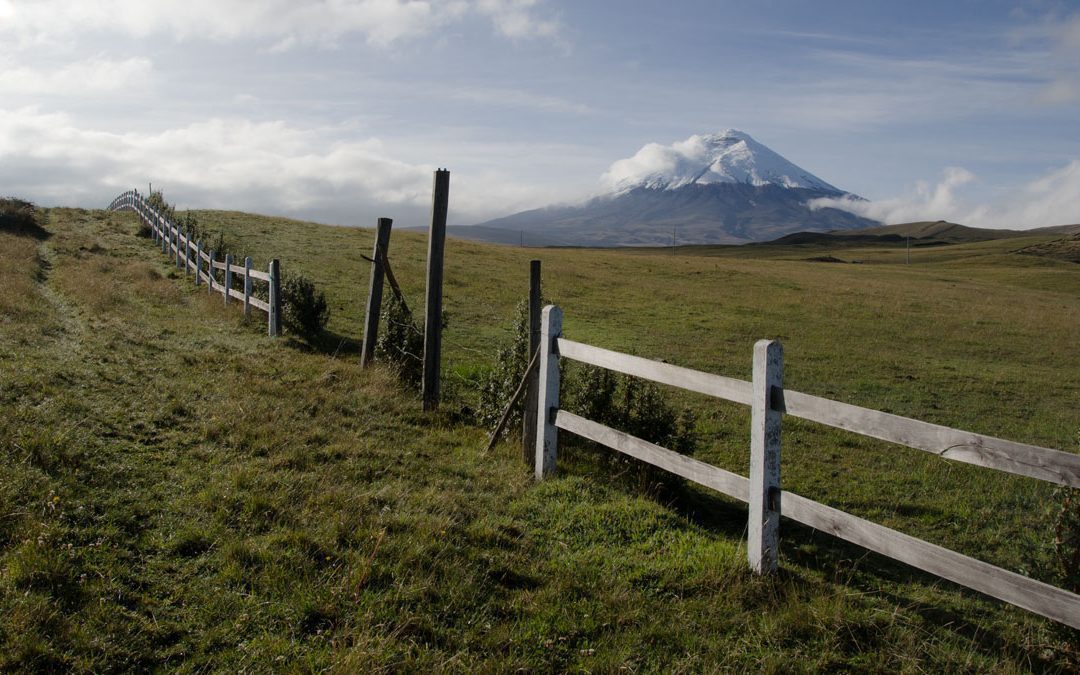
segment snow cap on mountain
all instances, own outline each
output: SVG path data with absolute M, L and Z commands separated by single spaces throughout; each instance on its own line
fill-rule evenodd
M 603 180 L 614 193 L 624 193 L 639 187 L 672 190 L 691 184 L 736 183 L 755 185 L 776 185 L 789 188 L 803 188 L 842 193 L 838 189 L 787 160 L 740 130 L 729 129 L 716 134 L 695 135 L 667 146 L 655 143 L 646 144 L 633 157 L 616 161 L 603 176 Z

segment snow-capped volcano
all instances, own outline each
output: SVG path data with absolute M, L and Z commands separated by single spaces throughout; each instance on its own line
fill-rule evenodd
M 518 213 L 471 227 L 455 228 L 454 235 L 470 238 L 550 245 L 613 246 L 689 244 L 731 244 L 770 240 L 800 231 L 824 231 L 870 227 L 880 223 L 834 208 L 809 208 L 808 202 L 825 197 L 854 197 L 792 163 L 743 132 L 730 129 L 719 133 L 696 135 L 669 145 L 647 143 L 634 156 L 613 162 L 602 178 L 608 192 L 577 206 L 555 206 Z
M 798 188 L 841 193 L 837 188 L 791 162 L 741 131 L 728 129 L 716 134 L 695 135 L 667 146 L 654 143 L 647 144 L 632 157 L 614 162 L 603 178 L 615 194 L 626 193 L 636 188 L 663 189 L 676 189 L 693 184 L 731 183 L 757 186 L 772 185 L 788 188 Z

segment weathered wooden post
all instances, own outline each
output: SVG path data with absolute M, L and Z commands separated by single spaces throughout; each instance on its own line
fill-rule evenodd
M 208 264 L 207 279 L 208 295 L 212 295 L 216 279 L 216 273 L 214 267 L 214 263 L 216 259 L 216 250 L 211 250 L 209 254 L 210 260 Z
M 531 260 L 530 265 L 530 283 L 528 301 L 528 324 L 529 336 L 526 363 L 530 362 L 540 344 L 541 322 L 541 260 Z M 531 412 L 536 409 L 539 379 L 536 370 L 528 378 L 526 386 L 523 420 L 522 440 L 523 460 L 528 465 L 532 465 L 535 458 L 537 419 Z
M 537 481 L 555 475 L 557 452 L 557 429 L 554 424 L 554 416 L 559 407 L 560 385 L 559 360 L 556 341 L 561 334 L 562 326 L 562 311 L 557 306 L 549 305 L 543 309 L 541 325 L 539 374 L 537 407 L 535 411 L 537 430 L 534 473 Z
M 157 224 L 162 233 L 161 240 L 162 252 L 168 255 L 169 237 L 166 231 L 162 220 L 155 215 L 152 216 L 148 211 L 146 217 L 149 222 L 151 220 Z
M 202 245 L 202 241 L 200 238 L 196 243 L 195 266 L 195 285 L 199 286 L 201 282 Z
M 760 339 L 754 346 L 749 491 L 748 558 L 752 570 L 759 574 L 774 573 L 777 568 L 779 536 L 779 521 L 781 513 L 781 424 L 783 408 L 783 350 L 780 342 Z
M 280 286 L 280 264 L 278 259 L 272 259 L 270 262 L 268 272 L 270 278 L 269 283 L 269 303 L 270 310 L 268 314 L 268 335 L 272 337 L 280 335 L 280 319 L 281 309 Z
M 387 218 L 377 218 L 376 238 L 373 249 L 371 270 L 364 328 L 361 358 L 361 368 L 366 367 L 373 362 L 378 333 L 383 290 L 384 272 L 382 261 L 383 257 L 387 255 L 393 219 Z
M 431 224 L 429 234 L 424 346 L 424 366 L 422 384 L 423 410 L 428 411 L 438 410 L 440 396 L 441 339 L 442 317 L 442 286 L 449 185 L 449 170 L 441 169 L 435 172 L 434 179 Z
M 224 287 L 223 292 L 224 300 L 224 304 L 228 305 L 230 297 L 230 292 L 232 285 L 232 254 L 226 252 L 224 266 Z
M 179 226 L 171 223 L 169 224 L 175 233 L 175 263 L 177 268 L 181 267 L 183 263 L 181 246 L 183 242 L 183 234 Z
M 252 262 L 252 257 L 245 257 L 244 266 L 245 269 L 243 282 L 244 286 L 243 295 L 243 309 L 245 318 L 250 317 L 250 301 L 252 286 L 251 276 Z
M 191 260 L 190 251 L 190 231 L 185 228 L 184 237 L 184 265 L 185 275 L 190 273 L 190 264 Z

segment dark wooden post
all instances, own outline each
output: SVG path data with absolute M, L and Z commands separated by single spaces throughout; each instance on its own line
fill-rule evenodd
M 373 362 L 378 333 L 383 290 L 384 272 L 382 261 L 383 257 L 387 255 L 393 219 L 380 217 L 377 221 L 376 238 L 373 248 L 372 262 L 363 338 L 361 361 L 361 368 L 367 367 Z
M 449 170 L 441 169 L 434 173 L 432 215 L 429 236 L 424 346 L 424 367 L 422 385 L 423 410 L 428 411 L 438 410 L 440 397 L 441 338 L 442 310 L 442 284 L 449 186 Z
M 251 270 L 253 261 L 251 257 L 247 255 L 244 262 L 243 295 L 243 306 L 245 319 L 250 317 L 251 309 L 251 305 L 250 300 L 252 292 Z
M 216 272 L 214 267 L 214 263 L 216 259 L 216 250 L 210 250 L 209 255 L 210 260 L 208 264 L 207 277 L 207 281 L 208 295 L 212 295 L 216 281 Z
M 195 285 L 199 286 L 201 282 L 201 276 L 202 252 L 203 250 L 201 238 L 196 242 L 195 265 Z
M 231 253 L 226 253 L 224 265 L 224 304 L 228 306 L 230 298 L 230 292 L 232 285 L 232 267 L 233 259 Z
M 526 363 L 530 361 L 540 344 L 541 318 L 541 260 L 531 260 L 530 265 L 530 282 L 528 302 L 528 324 L 529 336 Z M 533 372 L 528 379 L 524 405 L 522 443 L 523 459 L 527 465 L 532 466 L 535 457 L 537 421 L 534 412 L 537 406 L 538 384 L 538 372 Z
M 269 302 L 270 310 L 268 314 L 268 333 L 270 337 L 280 336 L 281 297 L 280 296 L 280 264 L 278 259 L 271 259 L 268 272 L 270 277 L 269 286 Z

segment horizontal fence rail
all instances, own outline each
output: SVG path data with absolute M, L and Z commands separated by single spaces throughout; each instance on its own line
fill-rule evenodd
M 280 265 L 277 259 L 270 260 L 267 272 L 252 269 L 250 257 L 244 259 L 244 265 L 237 265 L 230 254 L 226 254 L 224 260 L 218 260 L 215 251 L 205 249 L 201 240 L 195 241 L 189 233 L 159 212 L 135 189 L 123 193 L 113 200 L 108 211 L 133 210 L 150 230 L 152 238 L 160 245 L 163 252 L 188 274 L 194 274 L 194 281 L 197 286 L 205 282 L 209 293 L 220 292 L 226 305 L 233 299 L 241 303 L 245 316 L 249 316 L 252 308 L 265 312 L 267 316 L 267 331 L 270 336 L 280 335 L 281 298 L 280 291 Z M 263 300 L 255 295 L 253 281 L 265 282 L 267 299 Z M 242 284 L 239 290 L 234 285 L 234 278 Z
M 841 511 L 780 488 L 780 415 L 785 414 L 929 452 L 941 457 L 1072 487 L 1080 487 L 1080 457 L 1070 453 L 985 436 L 783 389 L 782 382 L 782 350 L 778 342 L 762 341 L 755 346 L 754 382 L 731 379 L 574 342 L 561 337 L 562 313 L 556 306 L 544 309 L 540 347 L 541 383 L 537 406 L 536 474 L 539 479 L 554 474 L 557 451 L 557 430 L 561 429 L 750 504 L 748 557 L 756 572 L 776 570 L 777 526 L 780 515 L 955 583 L 1080 630 L 1080 596 Z M 558 361 L 562 357 L 754 407 L 751 438 L 751 478 L 747 478 L 675 452 L 559 408 Z

